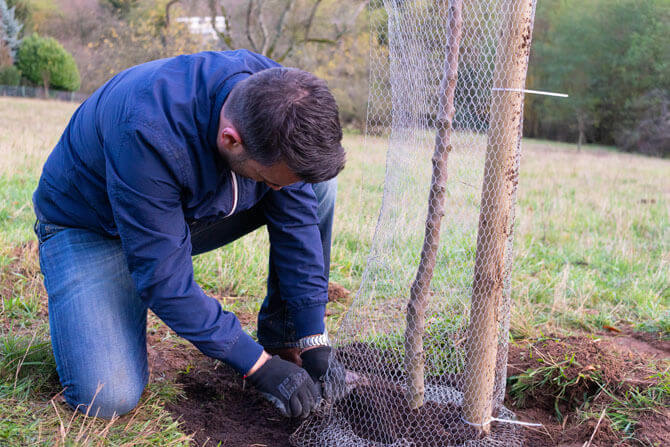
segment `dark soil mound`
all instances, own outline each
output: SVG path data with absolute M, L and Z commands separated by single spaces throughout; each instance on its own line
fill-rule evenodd
M 418 410 L 412 410 L 407 406 L 405 397 L 400 389 L 386 384 L 379 384 L 359 386 L 338 405 L 357 436 L 376 442 L 391 443 L 401 438 L 412 441 L 416 447 L 432 447 L 438 445 L 461 445 L 464 441 L 475 438 L 475 432 L 460 420 L 461 408 L 453 405 L 428 402 Z
M 508 389 L 518 408 L 537 407 L 549 410 L 554 409 L 560 414 L 578 407 L 598 394 L 603 387 L 616 390 L 625 385 L 622 381 L 625 363 L 622 357 L 614 355 L 605 343 L 596 342 L 592 339 L 584 337 L 569 337 L 564 339 L 546 339 L 535 342 L 522 349 L 514 347 L 510 348 L 510 369 L 514 368 L 510 375 L 511 389 Z
M 351 293 L 348 289 L 336 283 L 331 281 L 328 285 L 328 300 L 331 301 L 343 302 L 347 300 Z

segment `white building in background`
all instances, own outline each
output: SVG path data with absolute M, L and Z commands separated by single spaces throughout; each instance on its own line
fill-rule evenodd
M 212 25 L 210 16 L 198 17 L 200 16 L 193 16 L 189 17 L 180 17 L 176 18 L 176 22 L 183 23 L 187 26 L 190 33 L 193 34 L 202 35 L 204 39 L 216 39 L 217 35 Z M 226 28 L 225 16 L 215 16 L 215 21 L 216 29 L 223 32 Z

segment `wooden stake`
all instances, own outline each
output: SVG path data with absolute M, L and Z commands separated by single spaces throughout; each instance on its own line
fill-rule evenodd
M 459 55 L 462 24 L 462 0 L 451 0 L 448 15 L 448 26 L 449 32 L 445 62 L 445 73 L 440 86 L 440 108 L 437 123 L 437 130 L 434 153 L 432 159 L 432 177 L 428 205 L 424 242 L 417 274 L 411 288 L 407 311 L 407 321 L 405 337 L 405 369 L 408 381 L 407 398 L 410 408 L 417 409 L 424 404 L 424 367 L 423 336 L 425 329 L 425 313 L 430 283 L 433 275 L 437 251 L 439 246 L 441 220 L 444 214 L 444 208 L 447 174 L 447 161 L 451 146 L 451 137 L 454 112 L 454 93 L 457 81 Z
M 466 363 L 463 414 L 464 419 L 480 429 L 480 435 L 487 435 L 490 430 L 498 339 L 499 311 L 503 290 L 505 259 L 508 235 L 511 227 L 509 222 L 514 193 L 518 179 L 518 167 L 515 158 L 521 134 L 523 95 L 531 37 L 534 8 L 532 0 L 519 0 L 509 12 L 500 34 L 501 38 L 495 65 L 487 149 L 482 193 L 469 328 L 466 346 Z

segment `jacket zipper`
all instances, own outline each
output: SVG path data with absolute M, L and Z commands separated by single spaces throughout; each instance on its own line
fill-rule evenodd
M 232 176 L 233 196 L 233 202 L 231 210 L 225 217 L 226 218 L 231 216 L 236 210 L 238 202 L 238 188 L 237 179 L 235 173 L 232 171 L 230 171 Z

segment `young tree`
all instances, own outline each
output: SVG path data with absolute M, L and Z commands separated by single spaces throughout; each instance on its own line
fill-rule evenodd
M 452 148 L 451 138 L 453 129 L 454 107 L 454 94 L 458 77 L 460 48 L 463 22 L 462 15 L 462 0 L 454 0 L 449 8 L 447 20 L 449 33 L 444 68 L 444 72 L 439 91 L 439 112 L 434 152 L 432 159 L 433 166 L 424 241 L 416 277 L 411 287 L 407 311 L 405 339 L 405 369 L 408 381 L 407 400 L 410 408 L 417 409 L 424 404 L 424 363 L 423 338 L 425 330 L 425 316 L 428 300 L 430 283 L 433 275 L 440 240 L 441 220 L 445 213 L 446 185 L 448 172 L 447 167 L 448 156 Z

